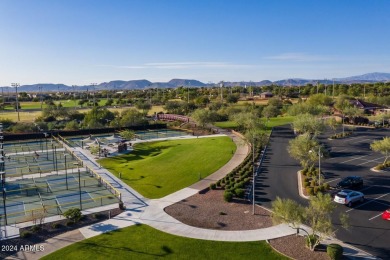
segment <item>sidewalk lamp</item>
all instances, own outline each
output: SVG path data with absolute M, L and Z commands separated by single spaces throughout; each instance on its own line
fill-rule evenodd
M 319 158 L 318 167 L 318 184 L 320 187 L 321 182 L 320 184 L 321 178 L 320 179 L 321 174 L 321 155 L 322 157 L 321 151 L 321 147 L 319 144 L 318 149 L 318 160 Z M 310 149 L 309 153 L 313 153 L 317 151 L 311 150 Z

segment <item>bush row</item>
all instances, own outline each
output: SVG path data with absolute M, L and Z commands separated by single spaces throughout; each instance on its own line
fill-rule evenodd
M 215 189 L 217 188 L 224 189 L 224 200 L 228 202 L 232 201 L 234 197 L 240 198 L 244 198 L 248 185 L 252 177 L 253 173 L 252 157 L 252 153 L 250 153 L 239 166 L 234 169 L 223 178 L 219 180 L 215 183 L 210 184 L 210 189 Z M 255 162 L 259 159 L 261 149 L 260 145 L 254 149 L 258 152 L 255 152 Z
M 350 136 L 354 133 L 352 132 L 343 132 L 345 133 L 340 133 L 330 136 L 331 139 L 338 139 Z
M 387 168 L 390 168 L 390 161 L 383 164 L 380 164 L 374 167 L 376 168 L 373 169 L 379 170 L 383 170 Z

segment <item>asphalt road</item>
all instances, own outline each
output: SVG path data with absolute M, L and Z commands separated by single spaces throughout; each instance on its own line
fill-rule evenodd
M 365 195 L 366 201 L 361 204 L 357 204 L 350 208 L 343 205 L 337 205 L 333 218 L 333 223 L 337 226 L 341 225 L 338 217 L 340 213 L 346 213 L 349 217 L 350 226 L 348 230 L 339 227 L 336 234 L 337 238 L 345 242 L 349 243 L 383 259 L 390 259 L 390 222 L 381 219 L 381 214 L 385 209 L 390 208 L 390 173 L 376 173 L 369 170 L 371 168 L 384 160 L 383 155 L 370 150 L 370 142 L 390 135 L 390 130 L 357 129 L 352 137 L 338 140 L 327 140 L 327 137 L 332 133 L 328 132 L 319 137 L 320 141 L 327 144 L 332 149 L 331 158 L 321 160 L 321 169 L 325 172 L 326 180 L 332 186 L 345 177 L 353 175 L 362 176 L 364 180 L 364 186 L 361 190 Z M 289 126 L 275 127 L 270 140 L 269 148 L 262 166 L 260 175 L 257 177 L 255 193 L 256 203 L 270 208 L 273 200 L 278 196 L 282 198 L 289 198 L 306 205 L 307 201 L 299 196 L 297 184 L 297 171 L 301 168 L 298 162 L 291 158 L 287 151 L 288 141 L 295 137 Z

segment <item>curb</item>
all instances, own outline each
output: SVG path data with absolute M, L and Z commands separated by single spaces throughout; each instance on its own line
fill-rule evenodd
M 301 171 L 300 169 L 297 173 L 298 177 L 298 190 L 300 197 L 304 198 L 305 199 L 310 199 L 310 197 L 305 195 L 304 194 L 302 188 L 303 188 L 302 185 Z

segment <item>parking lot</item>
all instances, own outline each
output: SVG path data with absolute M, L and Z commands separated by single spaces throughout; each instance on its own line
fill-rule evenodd
M 390 246 L 389 242 L 390 232 L 390 222 L 384 221 L 381 217 L 382 213 L 390 207 L 390 172 L 384 172 L 380 173 L 369 170 L 378 164 L 383 162 L 385 158 L 382 154 L 375 152 L 370 149 L 370 145 L 373 141 L 382 139 L 390 134 L 388 130 L 384 130 L 366 129 L 362 128 L 357 130 L 352 136 L 344 139 L 336 140 L 327 140 L 328 133 L 321 137 L 321 141 L 327 144 L 331 149 L 331 158 L 323 160 L 322 168 L 325 173 L 326 180 L 331 186 L 335 186 L 342 178 L 355 175 L 363 177 L 364 185 L 359 191 L 363 193 L 366 200 L 362 203 L 356 203 L 350 208 L 343 205 L 337 205 L 336 213 L 334 216 L 334 222 L 338 224 L 338 217 L 339 213 L 348 213 L 350 226 L 349 230 L 338 229 L 337 233 L 337 237 L 342 240 L 363 248 L 376 255 L 380 255 L 384 259 L 389 258 L 390 254 Z
M 390 221 L 384 221 L 381 217 L 382 212 L 390 207 L 390 172 L 377 173 L 370 170 L 374 166 L 384 161 L 384 155 L 370 150 L 370 144 L 375 140 L 380 140 L 384 137 L 390 135 L 390 130 L 381 130 L 358 128 L 353 135 L 344 139 L 334 140 L 327 139 L 334 132 L 327 132 L 318 138 L 331 149 L 331 157 L 327 159 L 321 158 L 321 169 L 325 174 L 325 181 L 334 187 L 343 178 L 349 176 L 362 176 L 365 185 L 359 190 L 365 194 L 365 202 L 357 203 L 350 208 L 343 205 L 337 204 L 333 218 L 333 222 L 337 227 L 336 237 L 344 242 L 349 243 L 383 259 L 390 259 Z M 262 166 L 261 173 L 256 182 L 256 203 L 270 208 L 273 200 L 277 197 L 293 199 L 303 204 L 307 204 L 307 201 L 301 198 L 298 193 L 297 182 L 297 172 L 300 168 L 299 163 L 290 157 L 287 152 L 288 142 L 295 137 L 293 132 L 289 126 L 275 127 L 270 142 L 269 151 Z M 340 213 L 346 213 L 349 217 L 349 226 L 347 230 L 341 228 L 339 217 Z M 342 131 L 338 128 L 337 132 Z

